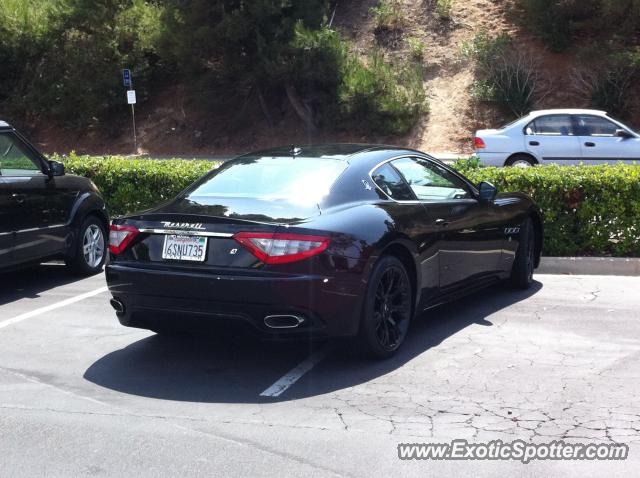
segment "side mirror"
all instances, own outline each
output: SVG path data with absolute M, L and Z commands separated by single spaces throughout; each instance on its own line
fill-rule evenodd
M 614 136 L 626 139 L 632 138 L 633 137 L 629 132 L 624 129 L 617 129 Z
M 479 197 L 480 202 L 492 202 L 495 198 L 497 196 L 498 192 L 497 188 L 492 184 L 488 182 L 481 182 L 478 187 L 479 191 Z
M 65 169 L 63 164 L 56 161 L 49 161 L 49 172 L 51 176 L 64 176 L 65 174 Z

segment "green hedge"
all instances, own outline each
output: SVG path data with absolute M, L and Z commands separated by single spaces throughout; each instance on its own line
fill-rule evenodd
M 105 198 L 110 212 L 113 217 L 145 209 L 172 198 L 187 186 L 219 164 L 214 162 L 206 161 L 129 159 L 120 157 L 99 157 L 79 156 L 72 154 L 68 156 L 51 158 L 64 163 L 67 172 L 89 178 L 98 186 Z
M 541 208 L 545 218 L 545 239 L 544 254 L 553 256 L 600 255 L 627 256 L 640 256 L 640 166 L 622 165 L 603 165 L 599 166 L 548 166 L 525 169 L 519 168 L 474 168 L 462 171 L 475 182 L 490 181 L 502 191 L 522 191 L 532 196 Z
M 553 256 L 572 255 L 589 255 L 640 256 L 640 166 L 591 166 L 571 167 L 549 166 L 526 169 L 516 168 L 481 168 L 473 161 L 464 161 L 458 164 L 460 170 L 476 183 L 484 180 L 492 182 L 502 191 L 522 191 L 531 195 L 540 206 L 545 216 L 545 254 Z M 211 162 L 175 160 L 162 161 L 150 160 L 135 160 L 113 157 L 84 157 L 73 155 L 56 159 L 64 162 L 69 172 L 91 178 L 100 188 L 106 199 L 113 216 L 140 210 L 169 199 L 192 182 L 217 165 Z

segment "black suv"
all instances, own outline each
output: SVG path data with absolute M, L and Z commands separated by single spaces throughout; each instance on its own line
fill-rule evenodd
M 49 161 L 19 133 L 6 123 L 0 121 L 0 272 L 53 259 L 62 259 L 76 272 L 87 275 L 99 272 L 104 265 L 108 238 L 107 234 L 109 219 L 105 203 L 96 186 L 88 179 L 65 174 L 64 167 L 61 163 Z

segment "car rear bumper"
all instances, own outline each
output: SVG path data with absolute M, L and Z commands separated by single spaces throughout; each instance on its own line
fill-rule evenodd
M 489 166 L 501 167 L 505 165 L 505 163 L 508 158 L 508 153 L 494 153 L 478 151 L 476 154 L 477 156 L 484 165 Z
M 363 283 L 357 274 L 347 274 L 343 277 L 258 273 L 251 275 L 226 273 L 218 274 L 207 271 L 188 272 L 114 264 L 106 266 L 107 283 L 113 298 L 121 303 L 124 310 L 116 315 L 120 323 L 127 326 L 153 329 L 158 324 L 194 327 L 209 325 L 240 324 L 248 325 L 259 334 L 274 337 L 316 336 L 329 337 L 351 336 L 356 334 L 358 325 L 363 295 L 360 290 Z M 270 328 L 265 323 L 265 317 L 274 315 L 294 316 L 303 319 L 299 326 L 288 328 Z

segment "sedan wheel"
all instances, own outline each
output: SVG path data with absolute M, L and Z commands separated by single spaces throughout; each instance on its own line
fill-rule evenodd
M 518 154 L 513 156 L 506 161 L 505 166 L 515 167 L 520 168 L 529 168 L 535 166 L 535 160 L 531 157 L 527 155 L 522 154 Z
M 396 257 L 387 256 L 382 258 L 374 268 L 367 293 L 358 339 L 361 351 L 366 355 L 384 358 L 393 355 L 403 342 L 406 336 L 412 315 L 412 287 L 404 265 Z
M 529 161 L 525 160 L 518 160 L 512 163 L 513 168 L 514 167 L 521 168 L 529 168 L 533 166 Z

